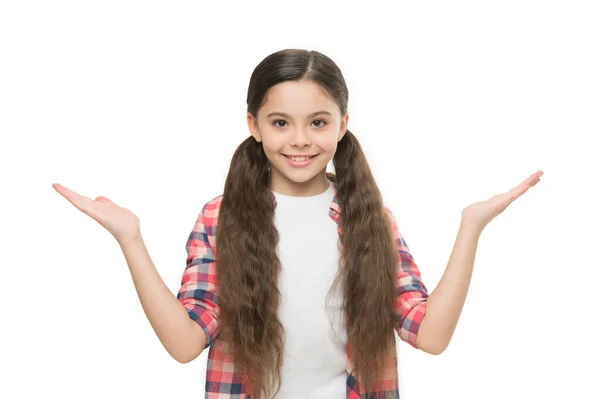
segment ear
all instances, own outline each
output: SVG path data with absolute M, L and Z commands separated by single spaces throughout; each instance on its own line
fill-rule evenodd
M 257 121 L 252 115 L 249 111 L 247 114 L 247 122 L 249 130 L 251 134 L 255 139 L 257 142 L 261 142 L 262 138 L 260 133 L 258 129 L 258 125 Z
M 342 118 L 340 129 L 338 136 L 338 142 L 341 141 L 347 130 L 347 127 L 349 118 L 349 114 L 347 113 L 344 118 Z

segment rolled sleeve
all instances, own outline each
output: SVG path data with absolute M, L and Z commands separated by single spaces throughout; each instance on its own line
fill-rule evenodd
M 211 211 L 209 203 L 204 206 L 188 238 L 186 245 L 187 258 L 186 263 L 177 297 L 186 309 L 191 319 L 199 324 L 207 337 L 206 347 L 210 346 L 219 333 L 218 317 L 219 313 L 219 299 L 216 290 L 217 284 L 216 263 L 213 248 L 210 243 L 209 236 L 213 237 L 215 228 L 213 224 L 215 219 L 209 216 Z
M 395 328 L 401 340 L 418 349 L 416 342 L 419 329 L 422 321 L 426 313 L 426 302 L 429 295 L 427 289 L 422 280 L 420 271 L 409 251 L 408 245 L 399 231 L 395 217 L 389 208 L 385 207 L 386 212 L 390 218 L 393 232 L 398 254 L 398 268 L 396 282 L 396 289 L 395 316 L 397 323 Z

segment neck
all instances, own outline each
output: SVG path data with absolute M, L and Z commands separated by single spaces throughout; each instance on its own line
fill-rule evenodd
M 318 195 L 324 193 L 332 183 L 326 177 L 325 173 L 322 173 L 304 182 L 295 182 L 281 175 L 280 179 L 273 175 L 271 177 L 270 186 L 269 184 L 270 190 L 278 194 L 290 196 L 305 197 Z

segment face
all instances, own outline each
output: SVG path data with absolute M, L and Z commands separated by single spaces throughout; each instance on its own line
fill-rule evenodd
M 322 87 L 312 81 L 286 81 L 271 87 L 267 93 L 266 101 L 259 110 L 256 120 L 249 112 L 247 116 L 249 129 L 252 135 L 258 142 L 262 142 L 264 151 L 270 163 L 271 175 L 271 190 L 281 194 L 293 196 L 309 196 L 323 193 L 329 185 L 326 175 L 327 166 L 334 156 L 338 143 L 346 132 L 349 115 L 341 116 L 339 107 L 324 91 Z M 309 161 L 295 160 L 289 156 L 310 156 Z

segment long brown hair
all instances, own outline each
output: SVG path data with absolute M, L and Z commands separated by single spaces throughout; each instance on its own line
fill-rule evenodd
M 274 206 L 269 185 L 270 175 L 269 162 L 260 143 L 250 136 L 241 143 L 234 153 L 226 180 L 219 215 L 217 234 L 217 276 L 220 299 L 220 332 L 231 346 L 235 360 L 245 371 L 254 398 L 273 398 L 281 388 L 281 368 L 283 363 L 285 331 L 278 315 L 280 296 L 278 281 L 281 264 L 277 254 L 278 232 L 274 224 Z M 389 351 L 395 351 L 394 318 L 395 281 L 397 269 L 397 255 L 390 221 L 384 210 L 382 198 L 358 139 L 348 130 L 338 145 L 333 160 L 335 172 L 333 183 L 339 199 L 342 255 L 334 285 L 343 282 L 343 310 L 347 325 L 348 344 L 351 349 L 359 378 L 364 383 L 367 392 L 372 392 L 375 380 L 380 374 Z M 285 81 L 311 80 L 321 85 L 338 105 L 342 116 L 347 113 L 348 90 L 340 69 L 330 58 L 316 51 L 285 49 L 267 56 L 252 72 L 247 95 L 247 110 L 256 118 L 269 87 Z M 278 389 L 272 397 L 271 390 L 276 384 Z

